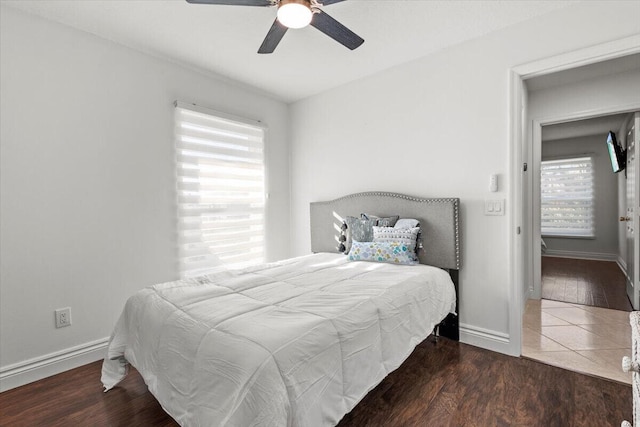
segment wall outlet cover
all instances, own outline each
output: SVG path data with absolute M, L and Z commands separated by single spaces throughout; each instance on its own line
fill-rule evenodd
M 71 324 L 71 307 L 68 307 L 55 310 L 55 320 L 56 328 L 60 328 L 72 325 Z

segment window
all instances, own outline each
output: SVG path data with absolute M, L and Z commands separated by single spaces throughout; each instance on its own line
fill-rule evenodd
M 218 266 L 243 267 L 264 262 L 265 181 L 264 176 L 264 129 L 260 125 L 229 118 L 207 110 L 176 103 L 175 128 L 178 207 L 178 221 L 179 269 L 181 277 L 191 277 L 205 274 Z
M 541 233 L 545 236 L 580 237 L 594 237 L 594 185 L 593 162 L 591 157 L 581 157 L 558 160 L 543 161 L 541 167 Z

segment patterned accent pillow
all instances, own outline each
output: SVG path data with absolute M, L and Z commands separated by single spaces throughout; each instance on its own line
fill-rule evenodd
M 370 220 L 362 219 L 350 216 L 347 216 L 344 221 L 347 226 L 345 248 L 345 254 L 349 253 L 353 241 L 365 242 L 369 242 L 373 240 L 373 232 L 374 220 Z
M 392 263 L 398 264 L 411 265 L 419 264 L 415 254 L 409 246 L 399 242 L 362 242 L 354 241 L 352 245 L 351 250 L 348 256 L 350 261 L 366 261 Z
M 398 241 L 406 244 L 415 247 L 417 241 L 417 237 L 420 231 L 419 227 L 403 229 L 392 227 L 381 227 L 373 226 L 373 241 L 381 242 Z
M 361 219 L 367 219 L 375 221 L 375 226 L 387 227 L 393 227 L 399 219 L 399 215 L 392 216 L 386 217 L 379 217 L 374 215 L 370 215 L 365 213 L 361 213 Z

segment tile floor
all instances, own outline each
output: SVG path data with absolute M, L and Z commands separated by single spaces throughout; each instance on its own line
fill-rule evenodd
M 522 356 L 566 369 L 631 384 L 631 374 L 624 373 L 621 368 L 621 360 L 624 355 L 631 356 L 631 332 L 628 312 L 542 299 L 543 300 L 528 300 L 523 321 Z

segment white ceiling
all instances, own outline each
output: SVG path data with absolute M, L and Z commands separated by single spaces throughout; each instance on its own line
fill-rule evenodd
M 352 52 L 312 27 L 288 31 L 273 55 L 260 55 L 256 52 L 275 18 L 276 8 L 187 4 L 185 0 L 2 0 L 1 4 L 65 24 L 147 53 L 171 60 L 192 68 L 222 76 L 259 89 L 287 102 L 293 102 L 429 54 L 447 47 L 570 5 L 576 1 L 554 0 L 550 1 L 488 0 L 457 1 L 447 0 L 351 0 L 327 6 L 324 11 L 365 39 L 365 44 Z

